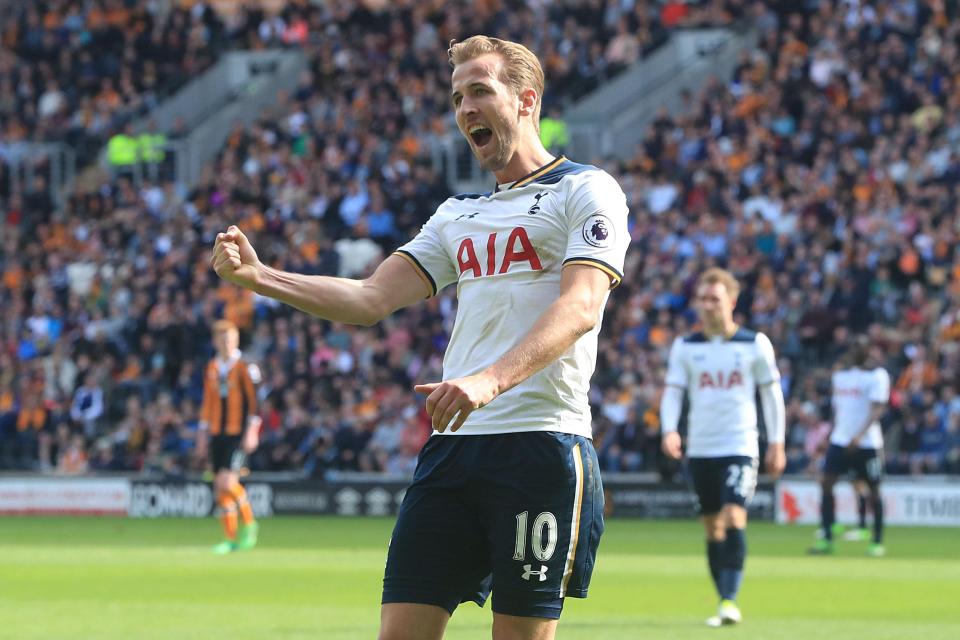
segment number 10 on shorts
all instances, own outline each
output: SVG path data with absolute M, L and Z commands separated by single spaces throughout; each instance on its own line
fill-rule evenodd
M 548 562 L 552 557 L 556 549 L 558 528 L 556 516 L 550 512 L 542 512 L 534 519 L 531 529 L 531 548 L 535 559 L 542 562 Z M 526 540 L 527 536 L 529 512 L 525 511 L 516 515 L 517 526 L 513 559 L 517 561 L 522 561 L 526 559 Z

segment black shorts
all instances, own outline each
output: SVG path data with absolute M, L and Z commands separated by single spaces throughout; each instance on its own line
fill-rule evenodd
M 701 515 L 712 515 L 720 512 L 725 504 L 735 504 L 746 508 L 752 499 L 756 488 L 757 481 L 758 459 L 747 456 L 726 456 L 713 458 L 689 458 L 687 467 L 690 482 L 697 499 L 697 512 Z
M 599 540 L 603 531 L 603 493 L 596 454 L 590 438 L 553 432 L 520 432 L 509 434 L 431 437 L 421 452 L 413 481 L 402 502 L 390 545 L 384 577 L 383 603 L 420 603 L 441 606 L 452 614 L 460 602 L 472 601 L 482 606 L 492 590 L 494 612 L 525 617 L 559 618 L 565 596 L 586 597 Z
M 851 451 L 845 447 L 830 443 L 824 462 L 823 472 L 827 475 L 842 476 L 849 473 L 857 479 L 872 483 L 879 483 L 882 477 L 883 465 L 883 456 L 882 449 L 864 448 L 857 448 Z
M 242 436 L 238 435 L 214 435 L 210 444 L 210 451 L 214 473 L 223 470 L 234 472 L 238 472 L 246 463 L 246 456 L 242 446 Z

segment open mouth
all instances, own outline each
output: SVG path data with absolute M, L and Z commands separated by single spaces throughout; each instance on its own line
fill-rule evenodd
M 477 148 L 481 148 L 487 145 L 492 139 L 493 134 L 492 130 L 481 125 L 473 125 L 469 131 L 469 135 L 474 144 Z

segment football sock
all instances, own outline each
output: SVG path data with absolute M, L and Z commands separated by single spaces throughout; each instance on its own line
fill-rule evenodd
M 882 499 L 878 493 L 873 501 L 874 523 L 873 542 L 877 544 L 882 544 L 883 537 L 884 515 L 884 509 Z
M 231 483 L 230 490 L 230 494 L 235 501 L 239 509 L 240 517 L 244 525 L 250 525 L 254 520 L 254 515 L 245 490 L 239 482 Z
M 720 574 L 720 595 L 722 599 L 735 601 L 742 581 L 746 550 L 745 530 L 737 528 L 728 528 L 726 540 L 724 546 L 724 557 Z
M 861 529 L 867 529 L 867 524 L 866 518 L 867 510 L 867 497 L 858 493 L 857 498 L 858 505 L 859 527 Z
M 821 521 L 824 538 L 828 541 L 832 541 L 832 529 L 834 522 L 835 515 L 834 510 L 834 496 L 832 490 L 823 492 L 821 504 Z
M 220 509 L 220 518 L 223 529 L 227 539 L 232 540 L 236 539 L 238 527 L 237 510 L 236 503 L 232 495 L 227 492 L 222 492 L 218 497 L 217 502 Z
M 721 594 L 720 579 L 725 542 L 724 540 L 715 541 L 707 540 L 707 555 L 709 568 L 712 579 L 718 594 Z

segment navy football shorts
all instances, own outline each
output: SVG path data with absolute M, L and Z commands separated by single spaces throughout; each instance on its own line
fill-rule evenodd
M 749 456 L 725 456 L 713 458 L 689 458 L 687 467 L 691 484 L 697 499 L 697 510 L 700 515 L 711 515 L 720 512 L 725 504 L 735 504 L 747 508 L 755 492 L 757 482 L 758 460 Z
M 872 483 L 879 483 L 882 477 L 883 463 L 882 449 L 860 448 L 850 451 L 845 447 L 830 443 L 823 465 L 823 470 L 825 474 L 840 476 L 850 473 L 857 479 Z
M 599 541 L 603 531 L 603 492 L 596 454 L 590 438 L 555 432 L 520 432 L 509 434 L 449 436 L 433 435 L 421 451 L 413 481 L 400 507 L 387 558 L 382 603 L 425 603 L 442 607 L 452 614 L 460 602 L 472 601 L 482 606 L 492 590 L 492 608 L 498 614 L 559 619 L 564 597 L 586 597 Z

